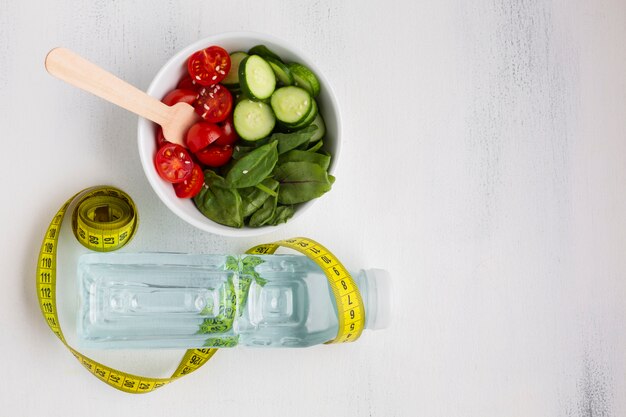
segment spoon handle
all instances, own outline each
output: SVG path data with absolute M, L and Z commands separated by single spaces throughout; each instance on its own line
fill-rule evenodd
M 65 48 L 55 48 L 47 54 L 45 61 L 46 70 L 52 75 L 64 81 L 158 124 L 162 126 L 171 120 L 170 107 L 98 66 L 69 50 Z

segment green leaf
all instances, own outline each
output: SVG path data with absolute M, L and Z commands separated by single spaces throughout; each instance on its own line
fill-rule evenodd
M 241 316 L 247 302 L 249 291 L 250 286 L 252 282 L 253 276 L 249 276 L 250 274 L 246 272 L 244 267 L 236 280 L 236 284 L 234 288 L 236 296 L 236 300 L 238 301 L 238 315 Z
M 280 184 L 278 202 L 287 205 L 305 202 L 313 199 L 319 197 L 331 189 L 331 182 L 326 170 L 316 164 L 308 162 L 287 162 L 278 166 L 274 172 L 274 177 Z
M 244 266 L 253 268 L 265 262 L 265 260 L 264 260 L 258 256 L 251 255 L 243 258 L 242 262 Z
M 271 142 L 256 149 L 250 152 L 235 162 L 226 175 L 226 181 L 232 188 L 242 188 L 254 186 L 262 181 L 270 175 L 276 164 L 278 156 L 277 151 L 277 142 Z
M 243 227 L 242 200 L 237 190 L 228 188 L 224 179 L 211 170 L 205 170 L 205 184 L 199 194 L 194 197 L 194 202 L 201 213 L 210 219 L 220 224 L 239 228 Z
M 249 153 L 255 149 L 255 147 L 253 146 L 248 146 L 236 145 L 233 150 L 233 153 L 232 158 L 236 160 L 238 160 Z
M 301 145 L 309 142 L 318 127 L 314 125 L 311 125 L 303 129 L 290 133 L 274 133 L 270 138 L 270 143 L 274 142 L 278 142 L 278 153 L 282 154 L 296 148 Z
M 255 281 L 258 285 L 262 287 L 266 285 L 268 281 L 265 279 L 259 276 L 257 276 L 256 278 L 255 276 Z
M 275 225 L 286 222 L 294 215 L 295 211 L 294 206 L 289 206 L 279 205 L 276 209 L 272 218 L 267 224 L 271 225 Z
M 257 186 L 243 188 L 239 190 L 242 200 L 243 216 L 248 217 L 261 207 L 270 196 L 271 195 L 259 188 L 257 183 Z M 267 178 L 259 183 L 273 191 L 277 190 L 279 183 L 275 180 L 271 178 Z
M 255 279 L 260 276 L 253 267 L 243 267 L 240 276 L 243 281 L 241 282 L 246 282 L 247 287 L 243 288 L 247 291 L 247 289 L 248 289 L 252 279 Z
M 292 150 L 279 156 L 278 163 L 279 165 L 288 162 L 310 162 L 321 166 L 324 170 L 328 170 L 329 165 L 331 160 L 330 156 L 314 152 L 305 151 L 297 150 Z
M 264 225 L 271 220 L 277 205 L 278 197 L 269 196 L 267 200 L 264 203 L 262 207 L 252 214 L 249 221 L 249 227 L 259 227 Z
M 324 141 L 320 140 L 314 144 L 311 148 L 307 149 L 307 152 L 311 152 L 314 153 L 318 151 L 323 146 L 323 142 Z
M 234 256 L 228 255 L 225 262 L 225 268 L 226 270 L 237 271 L 239 270 L 239 264 L 238 260 Z
M 261 183 L 255 185 L 255 187 L 265 193 L 275 197 L 276 196 L 279 194 L 275 191 L 267 187 L 261 182 Z
M 237 285 L 235 285 L 235 290 L 238 291 L 246 291 L 249 286 L 251 283 L 251 279 L 248 275 L 251 273 L 247 272 L 250 269 L 244 267 L 240 272 L 239 276 L 236 279 Z
M 267 280 L 261 277 L 255 268 L 266 261 L 258 256 L 250 255 L 252 256 L 246 256 L 242 261 L 243 266 L 242 271 L 243 274 L 251 276 L 255 281 L 258 285 L 263 286 L 267 283 Z

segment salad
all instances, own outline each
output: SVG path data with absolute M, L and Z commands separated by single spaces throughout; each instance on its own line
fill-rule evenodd
M 169 142 L 159 128 L 156 135 L 157 149 L 154 159 L 156 170 L 162 179 L 172 184 L 178 198 L 191 198 L 200 212 L 213 221 L 231 227 L 257 227 L 283 223 L 293 216 L 296 205 L 319 197 L 330 190 L 335 179 L 328 172 L 332 156 L 322 148 L 326 130 L 316 99 L 320 92 L 320 82 L 312 71 L 300 63 L 286 62 L 264 45 L 257 45 L 247 51 L 228 52 L 219 46 L 212 46 L 195 52 L 187 59 L 187 73 L 161 101 L 169 106 L 182 101 L 192 105 L 203 121 L 193 125 L 186 134 L 185 147 Z

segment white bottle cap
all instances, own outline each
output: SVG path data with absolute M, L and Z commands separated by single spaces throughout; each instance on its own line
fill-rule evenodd
M 363 300 L 366 306 L 366 328 L 374 330 L 387 328 L 391 321 L 393 301 L 393 297 L 391 281 L 389 273 L 385 270 L 379 269 L 369 269 L 365 271 L 367 283 L 367 300 Z

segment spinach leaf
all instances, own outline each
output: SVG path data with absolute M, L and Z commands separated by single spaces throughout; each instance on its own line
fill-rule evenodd
M 245 267 L 251 268 L 253 269 L 257 266 L 265 262 L 264 260 L 257 256 L 250 255 L 243 258 L 242 263 L 244 268 Z
M 248 217 L 261 207 L 270 196 L 268 193 L 254 186 L 240 189 L 238 190 L 242 198 L 242 208 L 244 217 Z M 260 183 L 262 184 L 271 190 L 277 190 L 279 183 L 275 180 L 271 178 L 267 178 Z
M 273 196 L 277 196 L 278 193 L 276 191 L 269 188 L 264 185 L 262 181 L 261 183 L 256 184 L 255 187 L 269 195 Z
M 226 270 L 237 271 L 239 270 L 239 263 L 238 259 L 233 256 L 229 255 L 226 257 L 225 268 Z
M 320 166 L 327 171 L 331 160 L 330 156 L 314 152 L 303 151 L 299 150 L 292 150 L 279 156 L 278 163 L 279 165 L 288 162 L 309 162 L 314 163 Z
M 251 276 L 255 281 L 258 285 L 263 286 L 267 283 L 266 279 L 262 278 L 255 268 L 259 265 L 266 262 L 257 256 L 247 256 L 243 258 L 242 267 L 242 273 Z
M 291 218 L 295 212 L 294 206 L 288 206 L 280 205 L 277 206 L 273 216 L 267 224 L 272 225 L 276 225 L 287 222 L 287 220 Z
M 214 171 L 210 169 L 205 169 L 204 174 L 205 184 L 223 188 L 229 188 L 229 186 L 225 179 Z
M 253 146 L 248 146 L 236 145 L 233 150 L 232 158 L 236 160 L 240 159 L 255 149 L 255 147 Z
M 314 153 L 316 152 L 323 146 L 323 142 L 324 141 L 320 140 L 317 142 L 306 151 Z
M 277 151 L 277 142 L 273 142 L 262 146 L 250 152 L 235 162 L 226 175 L 226 181 L 231 187 L 238 188 L 243 188 L 253 186 L 257 184 L 270 175 L 276 164 L 278 156 Z
M 253 213 L 249 220 L 249 227 L 259 227 L 264 225 L 269 222 L 274 214 L 277 205 L 277 201 L 278 197 L 270 196 L 264 203 L 262 207 Z
M 301 145 L 309 142 L 318 127 L 314 125 L 311 125 L 303 129 L 290 133 L 274 133 L 270 138 L 270 143 L 274 142 L 278 142 L 278 153 L 282 154 L 296 148 Z
M 331 189 L 332 183 L 325 169 L 318 165 L 310 162 L 287 162 L 278 166 L 274 172 L 274 179 L 280 183 L 278 199 L 278 202 L 282 204 L 295 204 L 308 201 L 318 197 Z
M 205 184 L 199 194 L 194 197 L 194 202 L 199 210 L 208 218 L 220 224 L 239 228 L 243 227 L 242 202 L 241 197 L 236 189 L 229 188 L 225 180 L 214 172 L 210 170 L 205 170 Z

